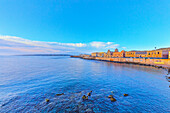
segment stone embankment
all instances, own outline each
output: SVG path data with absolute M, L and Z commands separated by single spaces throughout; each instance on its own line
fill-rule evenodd
M 151 59 L 147 58 L 149 59 L 141 58 L 111 58 L 97 57 L 93 57 L 89 56 L 91 57 L 77 56 L 73 56 L 76 57 L 90 60 L 94 60 L 105 61 L 119 63 L 134 64 L 148 66 L 150 66 L 158 68 L 162 68 L 168 70 L 168 71 L 170 75 L 170 59 Z M 72 55 L 71 57 L 73 57 Z

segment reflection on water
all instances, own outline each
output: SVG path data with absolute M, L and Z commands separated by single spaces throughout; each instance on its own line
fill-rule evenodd
M 9 57 L 0 57 L 1 60 L 0 65 L 0 112 L 12 112 L 10 113 L 19 112 L 156 112 L 161 113 L 166 112 L 170 112 L 170 97 L 169 82 L 165 79 L 166 72 L 160 69 L 156 69 L 151 67 L 135 65 L 123 64 L 108 62 L 90 60 L 86 60 L 75 58 L 64 57 L 54 56 L 43 57 L 39 56 L 34 57 L 26 56 L 11 56 Z M 92 90 L 92 94 L 88 100 L 82 100 L 82 96 L 86 94 Z M 112 103 L 109 98 L 106 97 L 113 94 L 117 101 Z M 64 95 L 56 96 L 56 94 L 61 94 L 59 93 L 64 93 Z M 126 97 L 122 95 L 126 93 L 130 95 Z M 48 103 L 44 100 L 48 98 L 50 100 Z

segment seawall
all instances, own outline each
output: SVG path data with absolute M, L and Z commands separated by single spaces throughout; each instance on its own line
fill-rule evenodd
M 99 57 L 95 57 L 96 60 L 109 61 L 119 63 L 126 63 L 137 64 L 141 65 L 154 66 L 159 68 L 163 68 L 170 69 L 170 59 L 151 59 L 137 58 L 107 58 Z

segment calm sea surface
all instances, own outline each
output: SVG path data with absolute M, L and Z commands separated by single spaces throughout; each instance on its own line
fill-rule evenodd
M 77 58 L 73 58 L 62 56 L 10 56 L 6 57 L 2 56 L 0 58 L 0 112 L 3 113 L 7 112 L 16 113 L 14 112 L 21 113 L 20 112 L 24 113 L 29 112 L 29 113 L 50 112 L 95 112 L 118 112 L 122 113 L 133 112 L 152 112 L 163 113 L 170 112 L 170 89 L 169 87 L 170 83 L 165 79 L 166 72 L 160 69 L 150 67 L 133 65 L 125 64 L 118 64 L 110 62 L 106 62 L 90 60 L 85 60 Z M 93 90 L 91 97 L 87 100 L 82 100 L 82 96 Z M 115 102 L 111 102 L 107 96 L 112 94 L 118 100 Z M 58 96 L 55 95 L 59 93 L 64 93 L 64 95 Z M 122 95 L 126 93 L 130 95 L 126 97 Z M 44 100 L 48 98 L 50 100 L 48 103 Z

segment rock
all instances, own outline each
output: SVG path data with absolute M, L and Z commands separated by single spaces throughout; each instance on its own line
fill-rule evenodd
M 123 94 L 124 96 L 128 96 L 128 94 Z
M 88 96 L 83 95 L 82 99 L 87 100 L 88 100 Z
M 56 96 L 60 96 L 65 94 L 63 93 L 59 94 L 56 94 Z
M 49 99 L 46 99 L 46 102 L 49 102 Z
M 116 99 L 112 97 L 112 98 L 109 99 L 113 102 L 117 101 L 116 100 Z
M 113 98 L 113 95 L 109 95 L 108 98 Z
M 92 91 L 91 91 L 86 95 L 91 96 Z

